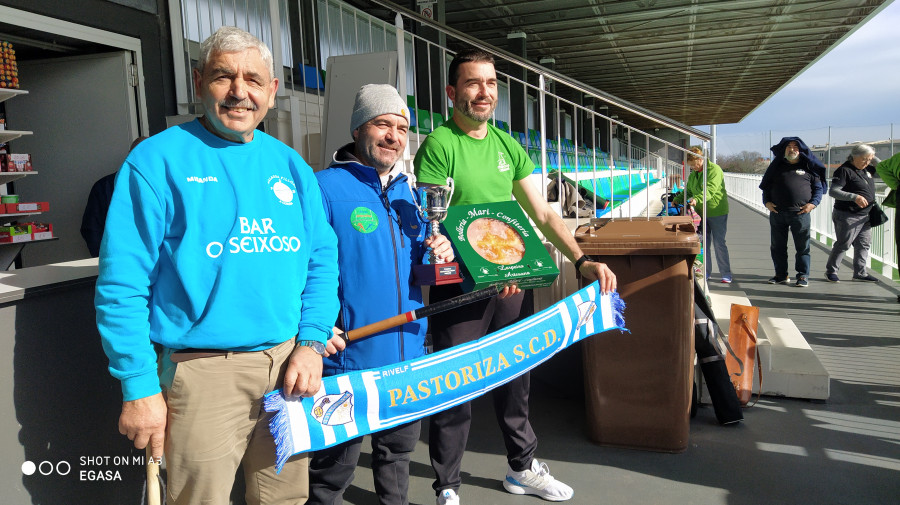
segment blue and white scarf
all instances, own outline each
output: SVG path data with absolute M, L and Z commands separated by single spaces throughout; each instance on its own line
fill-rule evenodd
M 293 454 L 323 449 L 366 434 L 414 421 L 473 399 L 531 370 L 574 342 L 611 329 L 624 329 L 623 304 L 617 293 L 600 294 L 599 283 L 595 282 L 550 307 L 515 324 L 474 341 L 419 358 L 384 367 L 323 378 L 321 389 L 313 397 L 285 399 L 278 389 L 264 398 L 265 411 L 277 412 L 269 424 L 276 443 L 276 467 L 278 472 Z

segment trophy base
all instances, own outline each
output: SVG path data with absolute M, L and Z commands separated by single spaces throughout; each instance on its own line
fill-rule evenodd
M 413 280 L 416 285 L 438 285 L 458 283 L 462 282 L 462 277 L 460 276 L 458 263 L 451 262 L 440 264 L 429 264 L 413 265 Z

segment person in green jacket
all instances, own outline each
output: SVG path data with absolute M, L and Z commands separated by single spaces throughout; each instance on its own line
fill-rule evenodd
M 726 244 L 727 220 L 729 209 L 727 195 L 724 183 L 724 174 L 722 168 L 711 162 L 704 163 L 704 154 L 702 148 L 698 146 L 694 146 L 689 149 L 693 154 L 687 154 L 687 165 L 692 169 L 685 186 L 685 190 L 677 195 L 674 200 L 678 203 L 682 203 L 687 196 L 687 204 L 693 207 L 701 217 L 706 208 L 706 216 L 700 227 L 705 227 L 707 235 L 715 250 L 715 257 L 722 283 L 729 284 L 733 281 L 728 250 Z M 710 278 L 712 271 L 712 261 L 706 260 L 706 275 Z M 704 165 L 708 166 L 706 178 L 707 189 L 704 195 L 704 177 L 703 173 Z M 706 252 L 708 258 L 711 250 L 708 246 Z
M 900 249 L 900 205 L 898 205 L 898 192 L 900 192 L 900 152 L 891 157 L 878 163 L 876 167 L 876 171 L 891 191 L 882 203 L 882 207 L 895 207 L 894 225 L 895 243 L 899 251 Z M 897 303 L 900 303 L 900 295 L 898 295 Z

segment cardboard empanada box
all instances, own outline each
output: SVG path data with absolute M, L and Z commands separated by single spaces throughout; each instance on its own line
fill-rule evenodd
M 474 205 L 452 206 L 448 208 L 447 217 L 442 224 L 448 237 L 456 249 L 464 278 L 462 286 L 464 291 L 478 290 L 493 285 L 500 285 L 515 282 L 522 290 L 550 286 L 559 274 L 559 270 L 522 209 L 514 200 Z

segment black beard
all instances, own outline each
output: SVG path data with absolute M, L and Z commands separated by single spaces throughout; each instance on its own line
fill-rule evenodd
M 470 105 L 471 102 L 465 101 L 457 108 L 463 115 L 477 122 L 484 123 L 490 120 L 496 107 L 496 102 L 492 102 L 490 110 L 482 115 L 474 112 Z

